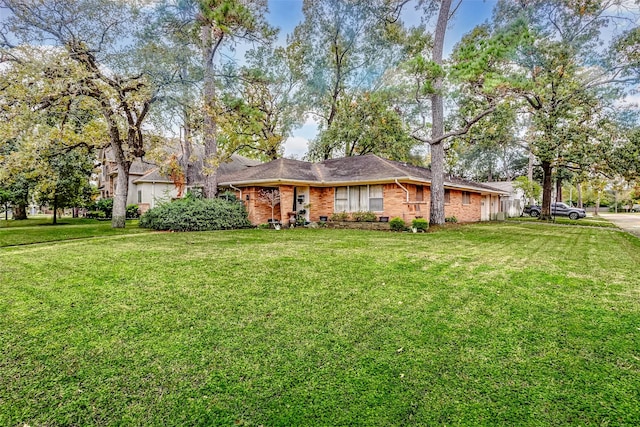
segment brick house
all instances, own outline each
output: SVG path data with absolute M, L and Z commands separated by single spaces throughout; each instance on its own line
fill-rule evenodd
M 314 163 L 282 158 L 266 163 L 252 165 L 233 171 L 221 171 L 218 178 L 219 187 L 234 190 L 238 198 L 244 201 L 248 211 L 250 221 L 254 224 L 267 223 L 271 218 L 272 210 L 270 205 L 260 198 L 260 190 L 279 189 L 281 202 L 275 208 L 274 219 L 286 224 L 292 216 L 301 216 L 307 221 L 319 221 L 341 212 L 372 211 L 379 217 L 388 218 L 399 217 L 408 222 L 417 217 L 429 218 L 431 172 L 427 169 L 384 159 L 373 154 L 335 159 Z M 500 190 L 489 186 L 449 176 L 445 181 L 445 217 L 455 216 L 459 222 L 487 221 L 495 218 L 500 209 L 500 197 L 505 194 Z

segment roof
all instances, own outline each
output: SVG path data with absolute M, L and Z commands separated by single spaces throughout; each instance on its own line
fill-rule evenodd
M 320 186 L 346 185 L 362 183 L 382 183 L 399 181 L 431 184 L 431 171 L 425 168 L 381 158 L 375 155 L 365 155 L 326 160 L 318 163 L 314 163 L 282 158 L 266 163 L 250 166 L 243 169 L 228 173 L 220 173 L 218 180 L 220 185 L 231 185 L 242 186 L 253 185 L 302 184 Z M 490 193 L 504 193 L 493 187 L 455 177 L 445 177 L 445 187 L 467 189 Z
M 261 164 L 261 162 L 238 155 L 233 154 L 229 160 L 229 161 L 221 163 L 218 170 L 220 175 L 235 173 L 243 170 L 250 166 L 255 166 Z M 160 168 L 156 166 L 148 170 L 139 178 L 133 181 L 135 184 L 147 182 L 160 183 L 171 183 L 173 182 L 168 176 L 161 173 Z M 201 179 L 201 162 L 196 166 L 198 178 Z

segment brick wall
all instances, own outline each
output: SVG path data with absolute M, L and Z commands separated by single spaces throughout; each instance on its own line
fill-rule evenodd
M 409 224 L 416 217 L 429 218 L 429 210 L 430 190 L 428 186 L 423 186 L 423 202 L 417 201 L 417 186 L 413 184 L 402 184 L 408 190 L 410 203 L 407 203 L 407 192 L 396 184 L 384 184 L 384 212 L 375 212 L 379 216 L 386 216 L 390 218 L 399 217 Z M 456 190 L 450 190 L 450 203 L 445 204 L 445 217 L 455 216 L 459 222 L 471 222 L 480 221 L 482 197 L 479 193 L 471 193 L 471 203 L 466 205 L 462 204 L 462 191 Z M 334 212 L 334 187 L 310 187 L 309 196 L 310 207 L 309 212 L 311 221 L 316 222 L 323 216 L 331 217 Z M 262 187 L 245 187 L 242 191 L 242 196 L 248 210 L 250 221 L 254 224 L 266 223 L 271 217 L 271 209 L 269 205 L 258 200 L 258 192 Z M 293 204 L 294 186 L 284 185 L 279 187 L 280 193 L 280 205 L 275 207 L 274 218 L 279 221 L 286 223 L 291 212 Z M 245 199 L 249 194 L 249 201 Z M 239 198 L 239 192 L 235 192 Z

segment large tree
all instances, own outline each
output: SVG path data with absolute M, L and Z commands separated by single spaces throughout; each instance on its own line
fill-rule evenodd
M 320 134 L 331 128 L 339 112 L 340 103 L 348 94 L 371 92 L 380 87 L 380 77 L 400 59 L 397 46 L 400 23 L 398 18 L 403 0 L 304 0 L 303 5 L 304 20 L 296 27 L 288 42 L 292 57 L 299 63 L 298 71 L 303 82 L 299 95 L 300 105 L 304 112 L 311 115 L 318 121 Z M 334 154 L 332 147 L 326 146 L 324 151 L 319 153 L 320 159 L 326 159 Z M 324 148 L 319 145 L 315 151 Z
M 513 49 L 518 46 L 524 33 L 518 22 L 503 29 L 495 30 L 486 25 L 475 28 L 458 43 L 452 55 L 447 61 L 444 57 L 444 43 L 446 31 L 454 12 L 451 0 L 443 0 L 439 2 L 427 2 L 427 13 L 435 7 L 438 13 L 433 34 L 427 32 L 425 26 L 414 29 L 408 34 L 406 50 L 409 57 L 404 68 L 410 81 L 417 106 L 415 117 L 416 128 L 412 136 L 430 147 L 432 173 L 430 207 L 430 224 L 444 224 L 444 204 L 445 147 L 451 139 L 465 134 L 479 121 L 494 112 L 507 93 L 504 75 Z M 447 108 L 449 119 L 445 115 L 445 101 L 451 101 L 451 108 Z
M 601 47 L 603 28 L 611 28 L 619 2 L 614 0 L 597 0 L 586 2 L 571 2 L 556 0 L 537 0 L 528 2 L 501 1 L 495 17 L 498 22 L 512 22 L 517 19 L 526 21 L 531 36 L 519 52 L 513 82 L 516 91 L 528 104 L 534 138 L 531 143 L 532 149 L 543 170 L 543 199 L 541 219 L 550 218 L 550 209 L 553 173 L 569 152 L 583 150 L 589 139 L 580 137 L 581 132 L 576 133 L 595 106 L 601 107 L 608 91 L 603 90 L 617 83 L 624 83 L 634 79 L 627 72 L 633 61 L 610 58 L 612 54 L 625 50 L 620 46 L 616 49 L 608 49 Z M 633 56 L 633 49 L 627 51 L 627 59 Z
M 71 1 L 61 0 L 1 0 L 0 4 L 11 12 L 2 24 L 3 58 L 16 59 L 12 51 L 21 45 L 46 44 L 66 54 L 66 60 L 73 62 L 74 66 L 70 68 L 67 61 L 61 61 L 58 67 L 49 71 L 56 79 L 59 100 L 66 97 L 81 97 L 91 101 L 96 109 L 100 110 L 108 131 L 110 145 L 118 168 L 112 218 L 112 226 L 119 229 L 125 226 L 129 171 L 132 162 L 145 154 L 143 126 L 151 105 L 157 97 L 159 88 L 145 70 L 146 60 L 138 55 L 138 45 L 132 42 L 138 36 L 141 26 L 146 20 L 137 2 L 86 0 Z M 40 57 L 32 57 L 21 61 L 38 61 Z
M 265 20 L 267 8 L 265 0 L 198 0 L 199 6 L 198 22 L 200 30 L 200 43 L 202 55 L 203 71 L 204 122 L 203 126 L 204 148 L 204 164 L 203 171 L 204 175 L 203 192 L 205 197 L 210 198 L 215 197 L 217 193 L 218 145 L 217 100 L 216 91 L 217 78 L 216 71 L 216 58 L 227 43 L 233 43 L 239 40 L 247 42 L 258 42 L 270 39 L 275 34 Z

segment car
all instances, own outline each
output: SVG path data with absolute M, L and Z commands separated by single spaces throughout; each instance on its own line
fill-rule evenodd
M 551 216 L 566 216 L 573 220 L 574 220 L 586 217 L 586 212 L 584 209 L 576 208 L 570 206 L 564 203 L 560 202 L 551 202 Z M 525 206 L 523 213 L 529 215 L 533 217 L 539 217 L 542 210 L 541 206 L 535 205 L 530 206 Z

